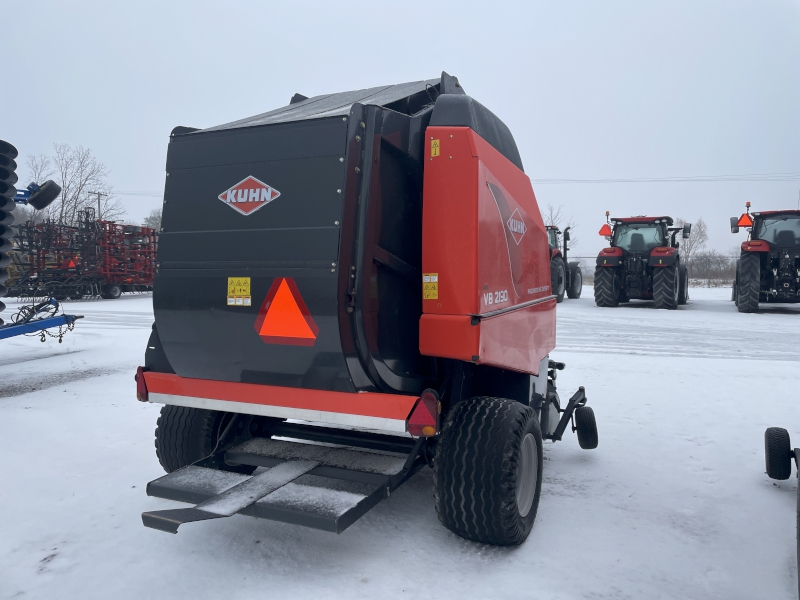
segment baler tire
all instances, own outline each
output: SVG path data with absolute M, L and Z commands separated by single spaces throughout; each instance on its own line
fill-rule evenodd
M 565 265 L 562 257 L 556 256 L 551 261 L 550 267 L 551 273 L 551 284 L 552 294 L 556 296 L 557 303 L 563 302 L 565 294 L 566 282 L 566 274 Z
M 438 518 L 447 529 L 464 538 L 478 542 L 504 546 L 521 544 L 528 537 L 536 517 L 541 490 L 543 461 L 541 432 L 538 419 L 533 409 L 516 401 L 491 397 L 475 397 L 456 404 L 447 417 L 434 458 L 434 499 Z M 530 468 L 522 475 L 521 470 L 526 463 Z
M 594 288 L 594 296 L 597 307 L 617 307 L 619 304 L 619 290 L 615 285 L 615 269 L 607 267 L 599 267 L 595 269 Z
M 760 255 L 750 252 L 748 253 L 743 253 L 740 259 L 737 280 L 738 284 L 738 288 L 736 292 L 736 303 L 738 311 L 744 313 L 755 313 L 758 309 L 760 289 L 761 267 Z
M 592 408 L 588 406 L 580 406 L 575 409 L 574 415 L 576 431 L 580 447 L 587 450 L 592 449 L 596 449 L 598 445 L 598 434 L 595 416 Z
M 225 413 L 220 411 L 165 405 L 161 410 L 155 433 L 155 446 L 158 459 L 162 467 L 168 473 L 189 465 L 211 454 L 215 449 Z M 224 469 L 247 474 L 251 473 L 257 468 L 244 465 Z
M 680 284 L 678 303 L 680 305 L 686 305 L 689 299 L 689 283 L 688 270 L 685 265 L 681 264 L 679 269 L 680 281 L 679 286 Z
M 677 263 L 671 266 L 655 268 L 653 276 L 653 296 L 655 309 L 665 308 L 671 310 L 676 309 L 679 303 L 680 280 L 679 275 L 679 264 Z
M 765 459 L 766 473 L 771 479 L 780 480 L 784 480 L 789 479 L 791 472 L 792 452 L 789 433 L 786 429 L 775 427 L 766 428 L 765 435 Z
M 582 292 L 582 272 L 579 266 L 575 266 L 572 270 L 572 274 L 570 280 L 570 286 L 566 293 L 569 299 L 579 299 Z

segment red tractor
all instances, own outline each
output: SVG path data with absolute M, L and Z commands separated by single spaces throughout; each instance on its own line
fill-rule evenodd
M 681 260 L 676 236 L 680 231 L 686 240 L 691 232 L 691 224 L 673 227 L 673 218 L 664 216 L 656 217 L 639 216 L 627 218 L 609 218 L 606 211 L 607 222 L 598 232 L 609 240 L 610 246 L 599 253 L 596 265 L 594 289 L 595 303 L 601 307 L 615 307 L 632 299 L 653 300 L 656 308 L 674 309 L 688 301 L 688 274 L 685 266 Z
M 563 301 L 565 294 L 571 299 L 579 299 L 582 291 L 582 273 L 579 261 L 567 262 L 568 244 L 570 237 L 570 227 L 566 227 L 563 233 L 563 250 L 559 242 L 559 237 L 562 233 L 557 226 L 546 225 L 550 254 L 551 286 L 558 303 Z
M 757 312 L 759 302 L 800 303 L 800 210 L 787 210 L 750 213 L 750 202 L 746 202 L 746 212 L 739 218 L 731 217 L 731 231 L 736 234 L 742 226 L 749 230 L 749 239 L 741 243 L 741 254 L 736 266 L 736 275 L 731 296 L 740 312 Z

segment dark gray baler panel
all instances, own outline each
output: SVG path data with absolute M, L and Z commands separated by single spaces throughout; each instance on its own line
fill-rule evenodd
M 185 377 L 346 391 L 353 390 L 342 354 L 337 317 L 337 264 L 342 213 L 342 191 L 344 187 L 347 119 L 338 117 L 196 133 L 174 136 L 169 146 L 162 233 L 159 242 L 159 271 L 155 279 L 154 307 L 156 324 L 163 349 L 176 374 Z M 265 343 L 255 329 L 259 311 L 275 278 L 292 278 L 319 331 L 313 346 Z M 245 216 L 217 197 L 250 175 L 281 193 L 278 197 Z M 228 281 L 232 277 L 250 277 L 251 306 L 228 306 Z

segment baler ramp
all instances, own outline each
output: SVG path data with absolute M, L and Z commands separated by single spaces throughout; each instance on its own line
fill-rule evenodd
M 195 465 L 190 465 L 150 482 L 146 488 L 149 496 L 196 504 L 193 508 L 163 510 L 142 513 L 144 526 L 176 534 L 180 525 L 191 522 L 227 517 L 239 513 L 250 516 L 306 526 L 339 534 L 384 499 L 416 472 L 425 463 L 420 455 L 421 443 L 417 443 L 409 455 L 381 453 L 349 448 L 261 438 L 253 438 L 226 451 L 223 456 L 226 463 L 259 467 L 252 476 Z

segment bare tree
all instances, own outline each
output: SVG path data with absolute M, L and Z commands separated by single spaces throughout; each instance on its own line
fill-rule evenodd
M 73 147 L 67 144 L 55 144 L 53 157 L 37 156 L 28 158 L 28 167 L 37 178 L 44 179 L 53 175 L 62 190 L 60 198 L 43 211 L 47 217 L 61 224 L 74 224 L 81 219 L 81 212 L 87 208 L 93 208 L 97 218 L 107 220 L 117 220 L 126 213 L 120 201 L 114 197 L 112 188 L 106 180 L 110 170 L 92 155 L 92 151 L 81 146 Z
M 692 229 L 689 238 L 681 240 L 681 254 L 686 263 L 687 267 L 692 275 L 692 262 L 696 255 L 703 251 L 708 241 L 708 237 L 707 226 L 701 217 L 696 222 L 692 224 Z M 683 227 L 687 223 L 683 218 L 678 218 L 675 222 L 677 226 Z
M 143 220 L 142 226 L 153 228 L 159 231 L 161 226 L 162 212 L 162 208 L 157 208 L 152 210 L 147 217 Z
M 567 248 L 572 249 L 578 245 L 578 240 L 573 233 L 577 226 L 572 216 L 566 217 L 564 213 L 564 209 L 563 205 L 554 206 L 548 203 L 542 212 L 542 216 L 546 226 L 554 226 L 563 232 L 568 226 L 570 229 L 570 240 Z
M 30 179 L 29 183 L 41 184 L 52 177 L 54 173 L 54 169 L 51 159 L 47 156 L 43 154 L 38 155 L 31 155 L 26 158 L 26 163 Z
M 41 184 L 52 177 L 54 173 L 52 162 L 48 156 L 42 154 L 40 155 L 31 155 L 26 158 L 26 162 L 28 178 L 28 183 Z M 18 205 L 15 210 L 15 219 L 18 224 L 30 221 L 37 222 L 43 220 L 44 216 L 40 211 L 35 210 L 32 206 Z M 18 188 L 27 187 L 23 180 L 17 186 Z

